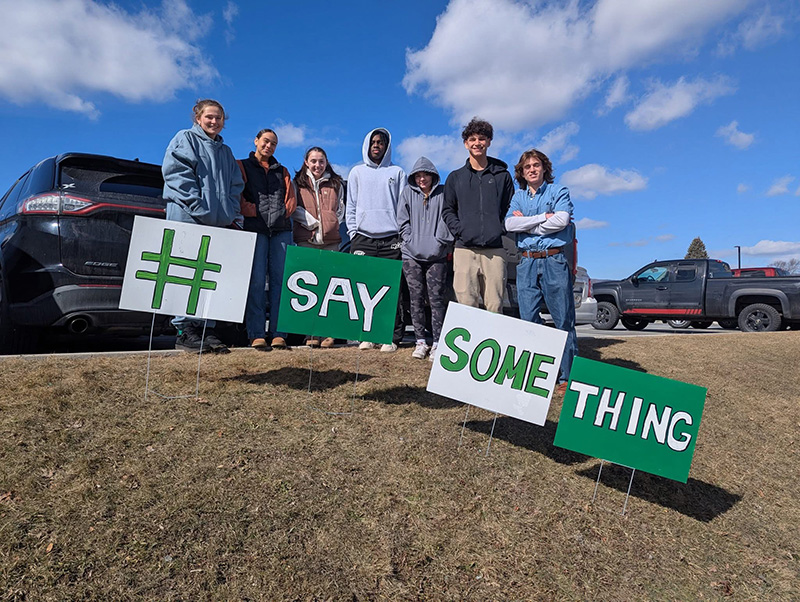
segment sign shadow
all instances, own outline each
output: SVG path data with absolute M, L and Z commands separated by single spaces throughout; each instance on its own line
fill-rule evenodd
M 547 420 L 544 426 L 539 426 L 506 416 L 502 416 L 497 419 L 493 436 L 496 439 L 501 439 L 513 445 L 527 449 L 541 454 L 560 464 L 573 465 L 586 462 L 590 457 L 585 455 L 552 445 L 558 423 Z M 466 427 L 475 432 L 482 433 L 489 436 L 491 432 L 493 420 L 480 421 L 475 420 L 466 422 Z
M 283 385 L 293 389 L 307 391 L 309 384 L 309 372 L 308 368 L 290 367 L 284 367 L 262 373 L 241 375 L 225 379 L 228 380 L 244 381 L 251 384 L 264 385 Z M 343 385 L 348 385 L 353 383 L 355 376 L 355 372 L 333 369 L 331 370 L 315 370 L 313 378 L 313 389 L 317 391 L 334 389 Z M 361 373 L 358 381 L 366 381 L 372 379 L 372 375 Z
M 728 511 L 741 500 L 743 496 L 731 493 L 720 487 L 691 478 L 685 484 L 638 470 L 629 495 L 676 511 L 686 516 L 702 522 L 708 522 Z M 615 489 L 625 494 L 628 488 L 630 476 L 630 468 L 606 462 L 601 475 L 600 482 L 607 487 Z M 599 464 L 579 470 L 576 474 L 596 481 Z

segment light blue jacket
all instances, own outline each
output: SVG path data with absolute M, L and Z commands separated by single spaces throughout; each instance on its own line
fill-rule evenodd
M 167 203 L 167 219 L 204 225 L 226 227 L 235 222 L 241 224 L 243 219 L 240 212 L 240 198 L 244 185 L 242 175 L 231 151 L 220 136 L 213 140 L 196 124 L 190 129 L 179 131 L 168 145 L 162 165 L 162 173 L 165 181 L 163 195 Z
M 539 216 L 547 213 L 566 212 L 571 218 L 573 214 L 573 205 L 567 188 L 553 183 L 543 183 L 534 195 L 531 195 L 529 190 L 518 190 L 512 198 L 506 218 L 512 217 L 514 211 L 519 211 L 525 216 Z M 527 251 L 543 250 L 553 247 L 563 247 L 573 242 L 575 229 L 571 221 L 567 226 L 558 231 L 546 234 L 535 234 L 531 232 L 517 232 L 516 237 L 517 246 L 520 250 Z

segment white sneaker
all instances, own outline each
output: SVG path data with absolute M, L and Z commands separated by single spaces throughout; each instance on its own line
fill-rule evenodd
M 430 349 L 428 345 L 424 343 L 417 343 L 416 347 L 412 353 L 412 358 L 419 359 L 425 359 Z
M 437 351 L 437 345 L 435 344 L 431 347 L 428 358 L 430 362 L 434 362 Z
M 398 345 L 394 343 L 390 344 L 383 344 L 380 349 L 381 352 L 392 353 L 397 351 L 398 347 Z
M 364 341 L 360 343 L 359 348 L 361 350 L 370 350 L 375 348 L 375 346 L 372 342 Z

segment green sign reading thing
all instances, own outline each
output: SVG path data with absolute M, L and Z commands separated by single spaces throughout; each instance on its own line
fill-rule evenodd
M 347 254 L 291 245 L 287 250 L 277 330 L 293 333 L 391 344 L 397 309 L 402 261 Z
M 555 437 L 554 445 L 685 483 L 688 478 L 706 395 L 706 388 L 578 357 L 574 362 Z
M 217 283 L 212 280 L 206 280 L 204 275 L 206 271 L 220 272 L 222 268 L 221 264 L 208 262 L 207 259 L 211 236 L 202 236 L 197 258 L 193 259 L 173 256 L 172 252 L 175 233 L 174 229 L 164 229 L 161 249 L 158 253 L 146 251 L 142 252 L 142 260 L 158 263 L 155 273 L 144 270 L 136 270 L 135 279 L 150 280 L 156 282 L 151 307 L 155 309 L 160 309 L 163 301 L 164 291 L 167 284 L 183 286 L 190 288 L 186 311 L 186 315 L 196 315 L 201 289 L 216 290 Z M 190 268 L 194 270 L 192 278 L 170 275 L 169 270 L 172 265 Z

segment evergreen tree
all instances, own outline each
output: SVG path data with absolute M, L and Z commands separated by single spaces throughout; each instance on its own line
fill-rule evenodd
M 695 237 L 691 242 L 689 246 L 686 254 L 684 259 L 709 259 L 706 249 L 705 245 L 700 237 Z

